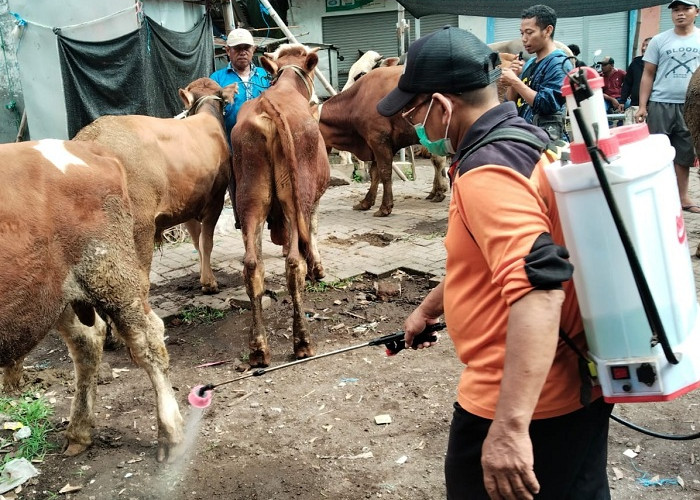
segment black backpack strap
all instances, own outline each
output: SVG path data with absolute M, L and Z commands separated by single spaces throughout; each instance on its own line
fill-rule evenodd
M 597 373 L 595 365 L 576 345 L 563 329 L 559 328 L 559 336 L 564 343 L 577 355 L 578 361 L 578 370 L 581 381 L 580 396 L 580 402 L 584 407 L 588 407 L 591 400 L 593 381 L 597 377 Z
M 483 146 L 490 144 L 494 142 L 506 140 L 520 142 L 529 145 L 540 152 L 544 152 L 548 147 L 548 143 L 545 143 L 532 133 L 521 128 L 513 127 L 503 127 L 491 131 L 480 141 L 468 148 L 463 156 L 459 159 L 459 170 L 462 175 L 462 166 L 465 160 Z

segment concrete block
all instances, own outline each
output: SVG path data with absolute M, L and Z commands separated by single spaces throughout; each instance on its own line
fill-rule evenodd
M 226 300 L 231 308 L 237 308 L 250 309 L 251 305 L 250 300 L 245 289 L 240 289 L 228 296 Z M 261 302 L 262 304 L 262 309 L 264 310 L 268 309 L 271 304 L 271 299 L 269 296 L 263 295 Z

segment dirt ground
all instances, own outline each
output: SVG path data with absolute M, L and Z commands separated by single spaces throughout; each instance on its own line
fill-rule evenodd
M 218 383 L 241 375 L 235 368 L 245 359 L 250 312 L 234 309 L 223 319 L 210 324 L 169 322 L 166 331 L 172 377 L 191 444 L 184 460 L 174 465 L 156 463 L 154 400 L 148 379 L 140 369 L 131 364 L 124 349 L 105 353 L 105 360 L 118 377 L 99 385 L 94 446 L 78 458 L 65 458 L 56 452 L 37 465 L 42 474 L 24 485 L 17 499 L 274 499 L 444 499 L 443 460 L 456 384 L 461 370 L 446 333 L 432 350 L 405 351 L 388 358 L 381 347 L 366 347 L 225 385 L 215 391 L 212 403 L 203 413 L 189 406 L 186 398 L 192 387 L 207 382 Z M 367 275 L 340 289 L 306 293 L 306 303 L 318 354 L 352 346 L 400 329 L 404 319 L 431 287 L 427 278 L 398 272 L 388 279 L 401 286 L 401 295 L 382 300 L 375 293 L 376 278 Z M 611 422 L 608 469 L 614 499 L 700 499 L 700 447 L 697 441 L 668 441 L 649 437 Z M 56 397 L 55 422 L 60 431 L 68 414 L 72 389 L 72 366 L 65 347 L 53 333 L 27 358 L 27 376 Z M 697 431 L 700 391 L 666 404 L 617 405 L 615 413 L 642 426 L 669 433 L 686 434 Z M 281 296 L 264 313 L 275 365 L 291 361 L 291 304 Z M 193 274 L 167 284 L 183 293 L 197 293 L 197 276 Z M 240 276 L 219 276 L 222 288 L 240 285 Z M 75 493 L 56 495 L 66 484 L 83 487 Z M 375 424 L 377 415 L 390 415 L 391 424 Z M 629 449 L 639 452 L 633 460 L 622 454 Z M 219 361 L 224 364 L 202 367 L 198 365 Z M 59 431 L 52 436 L 58 444 L 62 437 Z M 270 290 L 282 284 L 267 282 Z

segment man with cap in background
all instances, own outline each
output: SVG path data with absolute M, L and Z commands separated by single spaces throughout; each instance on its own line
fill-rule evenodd
M 600 62 L 602 74 L 604 82 L 603 95 L 606 106 L 606 112 L 611 113 L 616 112 L 621 114 L 624 110 L 624 101 L 621 101 L 621 93 L 626 71 L 619 69 L 614 66 L 614 60 L 611 56 L 607 56 Z
M 251 34 L 248 30 L 241 28 L 235 28 L 228 35 L 225 50 L 230 61 L 225 68 L 215 71 L 210 77 L 223 87 L 236 82 L 239 87 L 232 104 L 227 104 L 224 110 L 226 134 L 230 144 L 230 133 L 236 122 L 238 111 L 244 102 L 259 96 L 263 91 L 269 87 L 269 80 L 266 72 L 263 68 L 255 66 L 252 61 L 255 50 L 255 43 Z
M 643 57 L 645 65 L 640 84 L 639 97 L 639 108 L 634 118 L 641 122 L 646 118 L 650 133 L 666 134 L 676 151 L 674 164 L 682 210 L 700 214 L 700 207 L 689 197 L 688 188 L 690 167 L 694 164 L 695 154 L 692 139 L 683 116 L 684 104 L 689 81 L 693 73 L 700 64 L 700 30 L 694 24 L 699 11 L 697 0 L 674 0 L 668 6 L 671 11 L 674 28 L 658 34 L 652 38 Z
M 549 138 L 544 131 L 519 117 L 514 102 L 499 103 L 496 82 L 499 78 L 498 55 L 470 32 L 448 26 L 414 42 L 408 49 L 404 71 L 396 88 L 377 104 L 377 111 L 386 117 L 399 113 L 415 128 L 421 143 L 435 154 L 454 154 L 451 175 L 453 183 L 445 245 L 447 250 L 446 277 L 407 318 L 404 325 L 407 346 L 412 344 L 414 336 L 443 315 L 460 360 L 466 365 L 460 379 L 446 455 L 445 472 L 448 499 L 569 499 L 610 499 L 606 470 L 608 421 L 612 406 L 602 400 L 600 392 L 580 370 L 578 353 L 588 352 L 581 317 L 571 278 L 573 271 L 564 244 L 555 198 L 542 167 L 554 158 L 543 149 Z M 510 137 L 484 144 L 493 131 L 506 132 L 511 127 L 540 144 L 527 143 Z M 566 334 L 574 349 L 558 338 Z M 430 347 L 433 343 L 422 343 L 419 348 Z

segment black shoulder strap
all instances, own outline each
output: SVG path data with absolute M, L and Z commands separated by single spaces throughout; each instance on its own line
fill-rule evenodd
M 482 147 L 488 144 L 499 141 L 507 140 L 520 142 L 529 145 L 542 153 L 547 148 L 547 144 L 541 140 L 532 133 L 523 129 L 514 127 L 504 127 L 493 130 L 486 135 L 483 139 L 467 149 L 466 153 L 460 159 L 460 175 L 464 160 L 473 154 Z
M 511 140 L 527 144 L 540 151 L 544 151 L 547 145 L 532 133 L 523 129 L 514 127 L 503 127 L 492 131 L 486 135 L 483 139 L 468 149 L 466 157 L 482 147 L 493 142 L 504 140 Z

